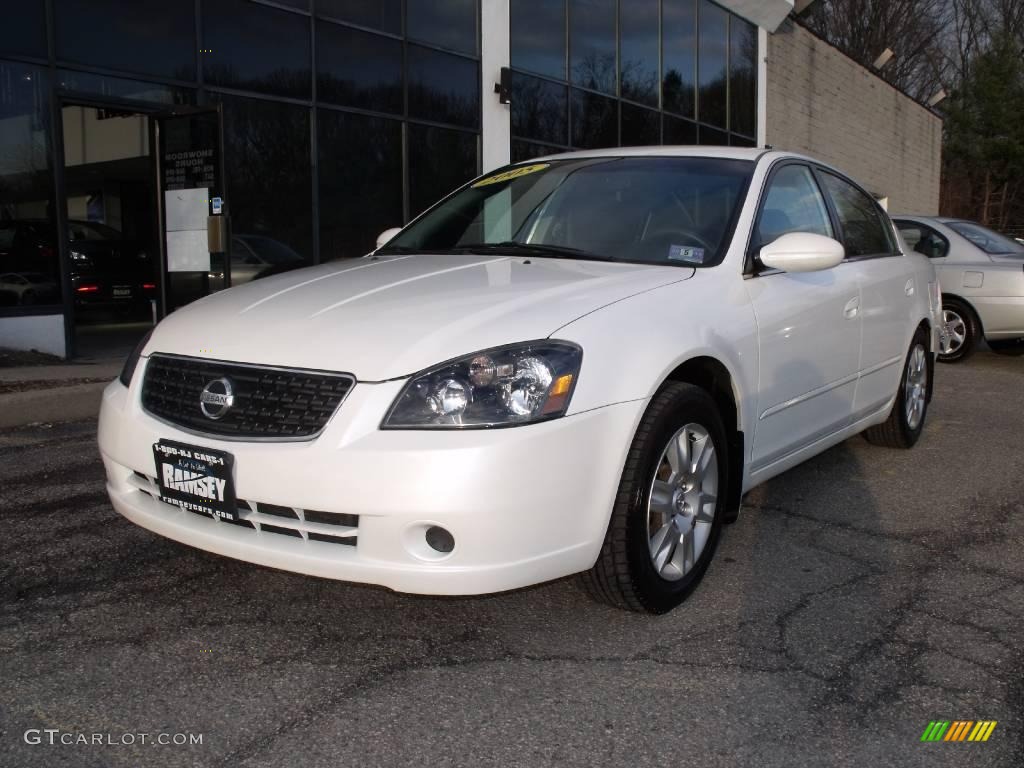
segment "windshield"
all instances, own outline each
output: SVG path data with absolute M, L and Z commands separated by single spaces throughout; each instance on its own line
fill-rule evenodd
M 402 231 L 380 253 L 506 252 L 526 255 L 704 266 L 718 264 L 725 252 L 735 216 L 754 165 L 751 161 L 700 157 L 612 157 L 547 161 L 510 167 L 484 177 L 454 194 Z
M 953 222 L 946 222 L 947 226 L 989 254 L 1001 254 L 1024 255 L 1024 245 L 1012 239 L 1006 237 L 978 224 L 964 221 L 955 221 Z

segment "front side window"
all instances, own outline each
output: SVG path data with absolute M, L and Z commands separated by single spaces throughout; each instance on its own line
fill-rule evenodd
M 917 222 L 902 220 L 898 220 L 896 223 L 901 235 L 909 248 L 930 258 L 942 258 L 948 254 L 949 244 L 947 240 L 929 227 Z
M 842 232 L 847 258 L 872 255 L 893 253 L 893 244 L 886 232 L 886 228 L 876 202 L 863 192 L 848 182 L 828 172 L 822 172 L 824 183 L 835 206 Z
M 707 266 L 720 262 L 728 246 L 732 223 L 749 181 L 753 163 L 744 160 L 678 157 L 610 157 L 542 162 L 503 169 L 481 179 L 457 192 L 404 230 L 381 253 L 427 252 L 504 253 L 554 257 Z
M 1006 237 L 978 224 L 965 221 L 955 221 L 946 223 L 953 230 L 979 248 L 990 254 L 1024 256 L 1024 245 L 1016 241 Z
M 754 239 L 755 247 L 759 248 L 770 243 L 782 235 L 793 232 L 808 232 L 830 237 L 834 236 L 824 199 L 809 168 L 802 165 L 786 165 L 779 169 L 770 180 Z

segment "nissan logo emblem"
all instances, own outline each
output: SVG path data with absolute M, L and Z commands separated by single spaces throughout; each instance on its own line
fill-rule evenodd
M 234 397 L 232 383 L 226 378 L 220 378 L 208 382 L 204 387 L 200 395 L 200 407 L 204 415 L 211 420 L 217 420 L 225 416 L 234 404 Z

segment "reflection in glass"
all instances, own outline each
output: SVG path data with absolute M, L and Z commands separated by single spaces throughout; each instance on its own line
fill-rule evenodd
M 59 304 L 61 300 L 57 243 L 53 214 L 53 192 L 47 147 L 50 87 L 46 69 L 12 62 L 0 61 L 0 142 L 4 149 L 0 154 L 0 307 L 46 304 Z
M 511 61 L 512 67 L 566 80 L 566 0 L 511 0 L 510 11 Z
M 205 81 L 218 85 L 300 98 L 310 98 L 311 90 L 309 17 L 241 0 L 218 0 L 203 3 L 203 47 L 211 51 L 203 55 Z
M 728 134 L 724 131 L 720 130 L 704 125 L 700 125 L 699 130 L 699 143 L 702 145 L 708 145 L 723 146 L 728 145 L 729 141 Z
M 280 271 L 310 263 L 312 246 L 310 128 L 308 108 L 261 100 L 223 95 L 213 95 L 223 103 L 225 165 L 230 170 L 227 175 L 226 203 L 232 218 L 232 235 L 237 236 L 264 237 L 278 242 L 300 256 L 300 261 L 291 260 L 280 265 Z
M 320 209 L 320 257 L 322 261 L 363 255 L 374 248 L 377 235 L 389 228 L 403 225 L 402 186 L 402 134 L 400 121 L 320 109 L 318 115 L 319 187 Z
M 643 146 L 660 144 L 659 113 L 656 111 L 623 103 L 621 107 L 621 146 Z
M 660 0 L 632 0 L 627 4 L 623 3 L 620 14 L 620 69 L 622 98 L 654 106 L 658 105 L 659 31 L 659 10 Z
M 559 147 L 554 147 L 536 143 L 513 139 L 511 143 L 511 162 L 514 163 L 539 157 L 559 153 L 565 150 Z
M 190 2 L 169 2 L 163 0 L 54 0 L 54 15 L 56 26 L 56 53 L 58 59 L 113 69 L 158 75 L 184 80 L 195 80 L 195 61 L 196 53 L 194 4 Z M 30 0 L 20 5 L 44 5 L 40 0 Z
M 752 137 L 756 131 L 755 119 L 757 52 L 757 27 L 737 17 L 731 17 L 730 22 L 730 54 L 729 58 L 730 80 L 730 130 Z
M 731 134 L 729 137 L 729 142 L 731 146 L 742 147 L 756 147 L 757 143 L 754 138 L 746 137 L 735 134 Z
M 410 214 L 414 217 L 478 174 L 477 145 L 477 135 L 467 132 L 410 124 L 408 128 L 409 180 Z
M 408 108 L 410 116 L 435 121 L 476 128 L 479 124 L 480 97 L 479 78 L 479 61 L 410 44 L 407 48 L 408 64 Z
M 664 109 L 688 117 L 694 116 L 697 41 L 696 36 L 696 0 L 664 0 L 662 29 L 663 43 L 663 71 L 662 84 Z
M 409 38 L 419 40 L 450 49 L 474 55 L 478 52 L 476 10 L 479 4 L 478 0 L 406 0 L 406 33 Z
M 567 128 L 567 86 L 513 72 L 511 111 L 511 126 L 513 135 L 538 141 L 564 145 L 568 143 Z
M 10 54 L 19 54 L 45 58 L 47 54 L 45 2 L 27 2 L 23 0 L 0 0 L 0 18 L 3 22 L 0 26 L 0 51 Z
M 570 0 L 570 30 L 571 78 L 574 85 L 611 94 L 616 93 L 616 0 Z
M 720 127 L 726 127 L 727 101 L 726 66 L 728 18 L 728 13 L 707 0 L 700 0 L 699 100 L 698 118 L 701 122 Z
M 668 115 L 663 115 L 663 143 L 666 145 L 693 145 L 697 144 L 697 125 L 691 121 L 672 117 Z
M 195 100 L 195 92 L 191 89 L 183 88 L 70 70 L 57 70 L 57 87 L 66 90 L 94 94 L 161 103 L 171 105 L 182 105 L 193 104 Z
M 572 89 L 572 112 L 573 116 L 572 135 L 572 146 L 579 148 L 588 148 L 613 147 L 618 145 L 617 113 L 617 102 L 613 99 L 591 93 Z
M 316 5 L 317 14 L 380 30 L 394 34 L 401 34 L 401 0 L 374 0 L 370 3 L 366 0 L 317 0 Z
M 398 40 L 322 21 L 317 21 L 317 99 L 327 102 L 377 111 L 402 113 L 402 81 L 401 77 L 402 43 Z

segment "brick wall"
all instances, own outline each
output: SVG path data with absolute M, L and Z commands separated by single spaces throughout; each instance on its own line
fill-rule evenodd
M 942 123 L 938 117 L 799 25 L 787 19 L 768 39 L 766 141 L 775 148 L 808 154 L 841 169 L 879 197 L 888 197 L 889 212 L 938 214 Z

